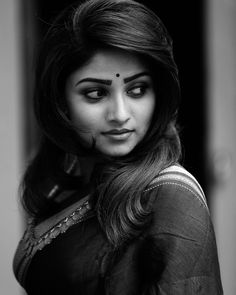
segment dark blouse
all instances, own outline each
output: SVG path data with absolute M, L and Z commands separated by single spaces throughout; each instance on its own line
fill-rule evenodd
M 50 295 L 54 294 L 87 295 L 103 294 L 118 295 L 149 295 L 153 294 L 170 295 L 196 294 L 213 295 L 223 294 L 221 283 L 215 238 L 214 232 L 209 213 L 204 200 L 188 183 L 173 179 L 168 181 L 163 181 L 153 185 L 145 192 L 145 198 L 153 200 L 153 212 L 152 219 L 148 227 L 143 230 L 142 234 L 121 248 L 115 250 L 108 242 L 100 226 L 96 216 L 92 214 L 83 220 L 70 226 L 64 233 L 59 235 L 41 250 L 36 252 L 30 263 L 24 283 L 24 287 L 29 295 Z

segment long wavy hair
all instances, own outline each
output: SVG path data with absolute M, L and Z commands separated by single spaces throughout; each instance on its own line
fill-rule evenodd
M 145 190 L 151 182 L 159 173 L 163 169 L 178 161 L 181 155 L 181 147 L 176 126 L 177 113 L 180 99 L 180 91 L 177 67 L 173 57 L 172 40 L 160 19 L 150 10 L 142 4 L 131 0 L 89 0 L 84 2 L 74 4 L 61 13 L 51 25 L 42 43 L 37 64 L 36 73 L 35 98 L 34 102 L 36 118 L 42 131 L 42 141 L 38 152 L 26 171 L 23 181 L 23 202 L 27 210 L 33 215 L 40 217 L 52 215 L 57 209 L 54 201 L 48 198 L 47 191 L 49 184 L 56 184 L 65 190 L 73 188 L 78 190 L 83 183 L 83 178 L 70 175 L 62 163 L 67 155 L 84 156 L 96 152 L 92 146 L 90 150 L 84 148 L 72 122 L 67 115 L 68 111 L 65 96 L 65 82 L 69 75 L 88 61 L 97 50 L 108 49 L 120 49 L 136 55 L 147 63 L 150 68 L 155 87 L 156 101 L 154 113 L 149 129 L 144 137 L 128 155 L 117 158 L 107 158 L 104 165 L 100 166 L 98 172 L 93 174 L 94 187 L 93 202 L 98 219 L 109 241 L 116 246 L 138 235 L 147 223 L 152 210 L 142 199 Z

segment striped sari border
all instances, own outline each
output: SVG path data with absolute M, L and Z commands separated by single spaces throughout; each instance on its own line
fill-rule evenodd
M 200 185 L 194 176 L 181 166 L 177 165 L 173 165 L 162 170 L 156 178 L 151 182 L 150 186 L 151 187 L 146 190 L 145 191 L 149 190 L 158 186 L 162 183 L 168 183 L 179 182 L 186 185 L 187 186 L 196 193 L 207 209 L 208 209 L 208 207 L 205 195 Z

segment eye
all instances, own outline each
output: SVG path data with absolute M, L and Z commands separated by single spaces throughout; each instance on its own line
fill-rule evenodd
M 100 88 L 93 88 L 91 89 L 85 90 L 84 89 L 83 94 L 87 99 L 96 101 L 102 99 L 107 93 L 108 92 L 104 89 Z
M 133 87 L 128 90 L 127 93 L 128 95 L 134 98 L 139 98 L 143 96 L 146 92 L 147 88 L 147 85 L 137 85 Z

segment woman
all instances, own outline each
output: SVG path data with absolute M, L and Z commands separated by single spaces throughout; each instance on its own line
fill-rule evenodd
M 182 294 L 222 294 L 220 275 L 214 233 L 204 195 L 196 179 L 179 164 L 181 149 L 176 124 L 180 94 L 177 68 L 172 55 L 172 41 L 160 19 L 143 5 L 131 0 L 90 0 L 83 3 L 71 6 L 56 19 L 47 33 L 40 52 L 36 74 L 35 107 L 36 116 L 43 132 L 41 145 L 36 156 L 26 171 L 23 184 L 23 203 L 30 216 L 28 226 L 17 250 L 14 260 L 14 269 L 16 277 L 29 294 Z

